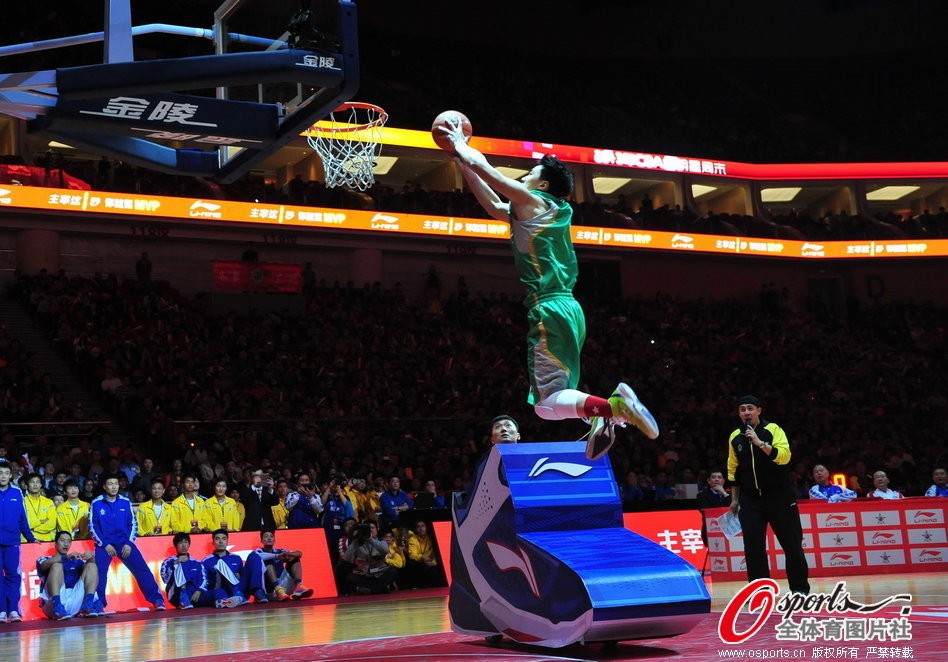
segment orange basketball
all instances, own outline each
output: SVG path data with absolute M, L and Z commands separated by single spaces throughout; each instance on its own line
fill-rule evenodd
M 432 136 L 436 144 L 442 149 L 450 153 L 454 152 L 451 142 L 440 133 L 435 130 L 437 126 L 456 126 L 460 125 L 465 136 L 469 139 L 473 133 L 471 121 L 462 113 L 454 110 L 448 110 L 439 114 L 434 120 L 432 124 Z

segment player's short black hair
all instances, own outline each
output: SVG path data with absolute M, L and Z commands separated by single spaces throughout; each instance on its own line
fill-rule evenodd
M 264 534 L 268 533 L 276 535 L 275 534 L 275 530 L 272 528 L 265 528 L 260 531 L 260 539 L 262 540 Z
M 31 480 L 35 478 L 40 480 L 42 484 L 43 477 L 42 479 L 42 477 L 39 473 L 33 472 L 25 476 L 25 480 L 28 484 Z
M 73 479 L 67 479 L 63 484 L 63 490 L 73 486 L 79 489 L 79 485 L 77 480 Z
M 493 429 L 494 425 L 499 422 L 504 420 L 508 420 L 512 422 L 519 433 L 519 425 L 515 419 L 509 415 L 505 414 L 501 414 L 492 419 L 490 424 L 490 428 Z
M 544 156 L 538 161 L 541 168 L 541 179 L 547 181 L 549 185 L 547 190 L 550 194 L 560 198 L 566 197 L 573 191 L 574 183 L 574 178 L 572 172 L 555 156 L 549 154 Z
M 200 484 L 200 479 L 198 475 L 196 473 L 192 472 L 188 472 L 183 475 L 182 479 L 182 483 L 189 478 L 191 478 L 199 482 Z
M 212 532 L 212 539 L 219 534 L 223 534 L 224 535 L 229 539 L 229 532 L 225 529 L 221 528 Z
M 173 540 L 173 545 L 176 546 L 182 541 L 186 541 L 190 543 L 191 539 L 189 534 L 185 532 L 179 532 L 174 535 Z
M 55 539 L 54 537 L 54 542 L 58 542 L 59 538 L 64 534 L 69 536 L 71 540 L 72 539 L 72 535 L 70 531 L 66 530 L 61 530 L 56 533 Z
M 7 469 L 11 469 L 12 471 L 12 465 L 7 461 L 0 461 L 0 469 L 6 468 Z
M 150 487 L 157 483 L 161 484 L 164 487 L 166 487 L 163 479 L 158 477 L 154 477 L 150 482 L 149 488 Z

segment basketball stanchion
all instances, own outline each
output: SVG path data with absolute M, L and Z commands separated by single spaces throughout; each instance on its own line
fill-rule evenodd
M 364 192 L 374 184 L 374 170 L 380 151 L 381 132 L 389 116 L 383 109 L 375 104 L 359 102 L 346 102 L 322 120 L 311 127 L 306 136 L 308 144 L 317 152 L 323 163 L 327 187 L 347 186 Z

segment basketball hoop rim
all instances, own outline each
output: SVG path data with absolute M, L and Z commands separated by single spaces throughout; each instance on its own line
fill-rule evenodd
M 311 129 L 325 131 L 329 131 L 333 133 L 348 133 L 362 131 L 378 127 L 382 127 L 387 122 L 388 116 L 387 112 L 380 106 L 371 103 L 363 102 L 349 101 L 343 103 L 332 112 L 334 113 L 352 109 L 372 111 L 378 113 L 378 117 L 370 122 L 360 124 L 345 126 L 335 126 L 330 128 L 320 127 L 317 129 L 315 124 Z M 326 121 L 325 117 L 324 119 L 320 121 Z

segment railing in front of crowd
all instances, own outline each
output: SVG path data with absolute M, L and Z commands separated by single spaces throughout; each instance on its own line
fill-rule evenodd
M 47 437 L 48 445 L 60 445 L 67 441 L 72 445 L 76 445 L 81 438 L 90 436 L 111 425 L 111 420 L 67 420 L 65 421 L 45 421 L 3 422 L 0 426 L 0 436 L 10 433 L 20 450 L 29 450 L 34 446 L 36 437 L 41 436 Z

